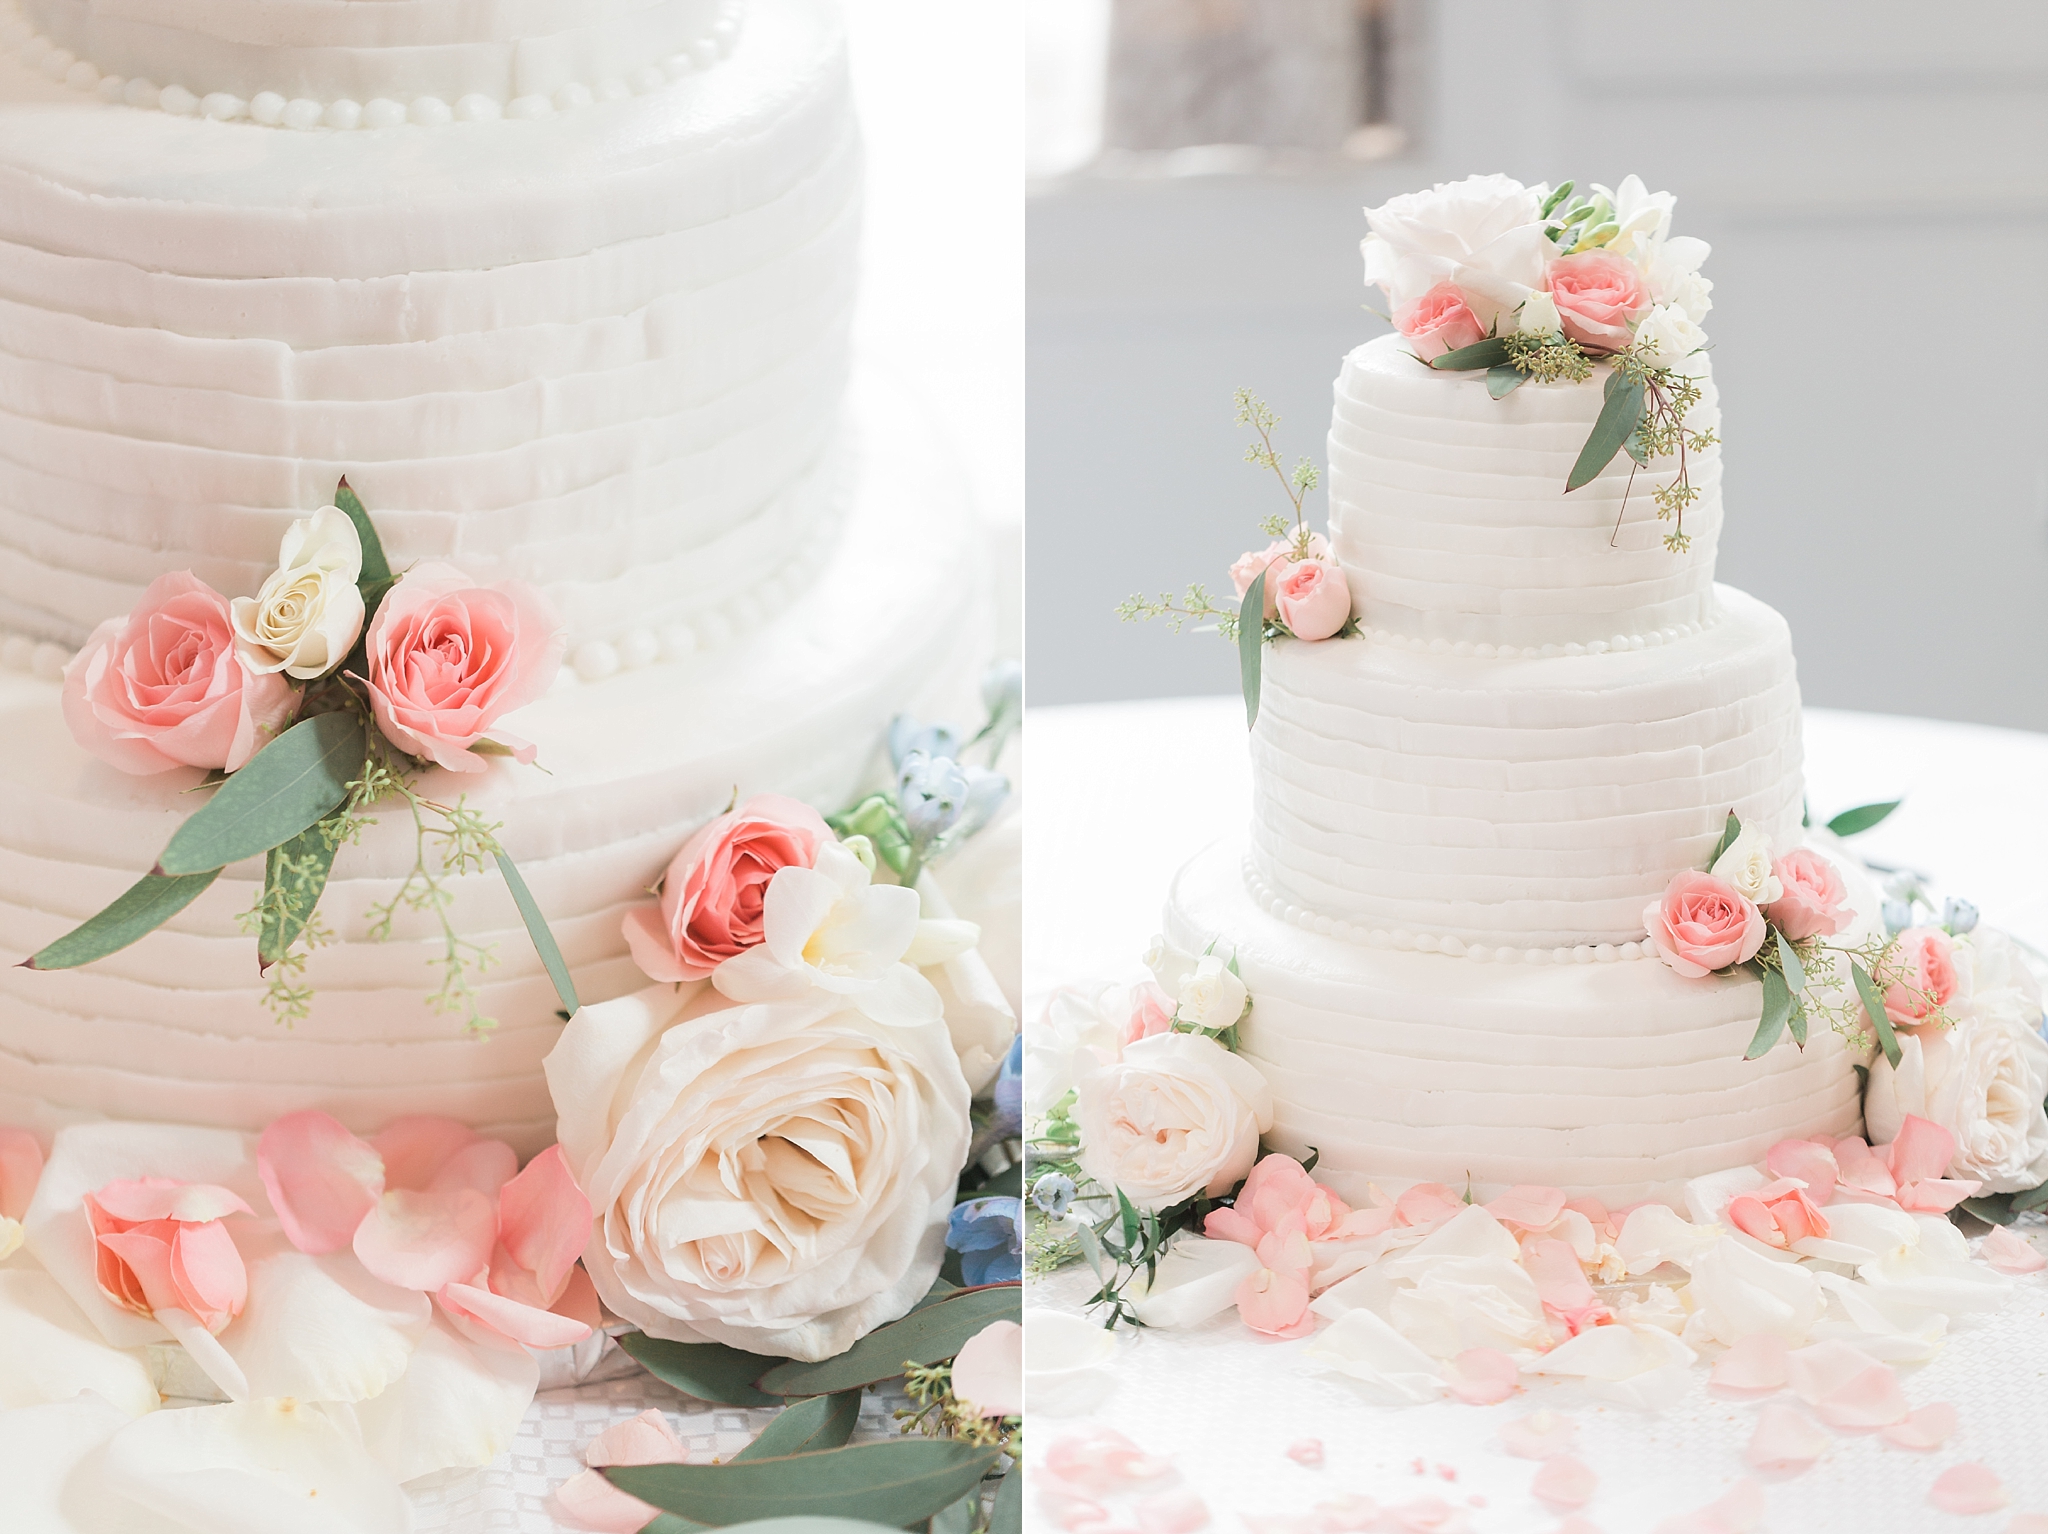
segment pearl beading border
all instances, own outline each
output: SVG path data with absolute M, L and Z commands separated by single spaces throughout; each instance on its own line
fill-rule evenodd
M 1608 963 L 1656 958 L 1655 948 L 1648 940 L 1540 948 L 1519 948 L 1470 943 L 1455 936 L 1421 933 L 1403 929 L 1371 929 L 1318 914 L 1287 902 L 1271 888 L 1247 854 L 1243 864 L 1244 882 L 1253 902 L 1269 915 L 1312 933 L 1379 950 L 1436 953 L 1480 963 L 1522 963 L 1531 965 Z
M 377 129 L 510 119 L 535 120 L 597 104 L 655 92 L 728 56 L 738 38 L 745 0 L 725 0 L 704 39 L 658 63 L 591 84 L 569 83 L 549 95 L 531 94 L 505 100 L 470 92 L 452 103 L 427 95 L 406 102 L 380 97 L 362 103 L 346 98 L 325 102 L 262 91 L 247 99 L 222 90 L 198 96 L 180 84 L 158 85 L 145 78 L 103 74 L 96 66 L 38 33 L 16 5 L 0 10 L 0 49 L 14 53 L 27 68 L 56 83 L 134 108 L 223 121 L 245 120 L 297 130 Z
M 1697 636 L 1717 626 L 1722 620 L 1718 605 L 1706 619 L 1631 635 L 1615 635 L 1606 640 L 1534 646 L 1499 645 L 1402 635 L 1385 629 L 1361 629 L 1361 636 L 1382 644 L 1421 653 L 1485 659 L 1544 658 L 1605 654 L 1654 648 Z

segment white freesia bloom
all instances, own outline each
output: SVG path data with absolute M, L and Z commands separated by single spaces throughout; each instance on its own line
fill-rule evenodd
M 358 586 L 362 562 L 361 543 L 351 518 L 332 505 L 292 524 L 282 539 L 278 569 L 267 577 L 255 598 L 236 598 L 230 605 L 239 658 L 248 670 L 261 675 L 282 671 L 297 679 L 317 678 L 341 664 L 360 633 L 366 612 Z
M 727 998 L 744 1003 L 802 999 L 814 991 L 838 997 L 879 1022 L 911 1027 L 944 1019 L 944 1001 L 919 969 L 955 958 L 972 948 L 979 933 L 971 923 L 924 918 L 916 890 L 874 883 L 864 862 L 838 843 L 821 846 L 815 868 L 792 865 L 778 869 L 770 881 L 763 905 L 763 942 L 723 962 L 713 973 L 712 982 Z
M 1635 258 L 1640 265 L 1644 253 L 1663 243 L 1669 229 L 1676 196 L 1668 192 L 1650 193 L 1639 177 L 1631 174 L 1613 189 L 1596 184 L 1592 188 L 1595 194 L 1606 197 L 1613 208 L 1613 218 L 1620 230 L 1606 247 L 1613 254 Z
M 1209 1031 L 1227 1028 L 1239 1021 L 1249 997 L 1247 988 L 1221 957 L 1211 954 L 1203 957 L 1180 987 L 1177 996 L 1179 1022 Z
M 1257 1157 L 1259 1136 L 1272 1128 L 1271 1091 L 1257 1069 L 1207 1036 L 1174 1032 L 1139 1040 L 1124 1050 L 1121 1060 L 1099 1062 L 1079 1077 L 1076 1117 L 1082 1137 L 1080 1162 L 1089 1177 L 1120 1189 L 1141 1209 L 1157 1211 L 1200 1193 L 1220 1194 L 1245 1177 Z
M 1773 855 L 1768 837 L 1753 826 L 1744 826 L 1736 839 L 1713 864 L 1710 870 L 1713 877 L 1726 881 L 1748 900 L 1759 906 L 1774 903 L 1783 897 L 1783 886 L 1773 870 Z
M 928 872 L 917 885 L 928 927 L 922 930 L 944 941 L 931 945 L 942 951 L 970 930 L 976 934 L 974 944 L 923 966 L 922 973 L 939 994 L 946 1024 L 971 1091 L 978 1095 L 993 1083 L 1017 1033 L 1017 1018 L 998 980 L 978 947 L 979 925 L 959 921 L 945 892 Z
M 1556 249 L 1544 233 L 1541 208 L 1547 188 L 1528 188 L 1504 175 L 1476 176 L 1394 198 L 1365 212 L 1370 232 L 1363 243 L 1367 283 L 1379 285 L 1396 308 L 1412 303 L 1441 281 L 1455 282 L 1482 327 L 1522 304 L 1543 282 L 1545 268 Z
M 1521 308 L 1517 326 L 1519 333 L 1526 335 L 1545 336 L 1561 332 L 1561 320 L 1554 300 L 1548 291 L 1536 290 L 1530 293 Z
M 1707 346 L 1706 334 L 1678 305 L 1655 306 L 1641 321 L 1636 332 L 1637 345 L 1649 348 L 1649 359 L 1654 366 L 1676 369 Z
M 732 1006 L 702 984 L 658 987 L 577 1011 L 545 1062 L 563 1156 L 596 1213 L 585 1265 L 606 1306 L 653 1335 L 689 1342 L 716 1341 L 760 1353 L 808 1359 L 833 1357 L 875 1327 L 901 1317 L 927 1292 L 939 1268 L 956 1179 L 970 1143 L 969 1092 L 943 1019 L 881 1023 L 839 993 L 813 988 L 794 999 Z
M 1089 1058 L 1114 1059 L 1120 1050 L 1120 1020 L 1129 1014 L 1128 993 L 1124 986 L 1108 985 L 1090 990 L 1066 986 L 1052 993 L 1038 1019 L 1025 1029 L 1025 1113 L 1035 1116 L 1047 1113 L 1076 1086 L 1079 1070 L 1086 1068 Z

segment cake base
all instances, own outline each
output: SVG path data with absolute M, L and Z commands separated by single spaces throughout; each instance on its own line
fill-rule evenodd
M 1437 1182 L 1484 1199 L 1518 1183 L 1557 1186 L 1620 1206 L 1651 1199 L 1676 1200 L 1686 1179 L 1761 1160 L 1781 1138 L 1860 1133 L 1860 1097 L 1853 1055 L 1837 1035 L 1817 1027 L 1802 1051 L 1787 1038 L 1758 1061 L 1743 1059 L 1761 1012 L 1761 985 L 1749 979 L 1684 980 L 1654 958 L 1602 957 L 1590 948 L 1542 963 L 1483 961 L 1461 955 L 1370 948 L 1310 931 L 1262 907 L 1246 884 L 1244 843 L 1234 839 L 1211 846 L 1176 876 L 1165 915 L 1168 940 L 1189 951 L 1234 952 L 1254 1007 L 1241 1032 L 1241 1051 L 1269 1079 L 1276 1103 L 1271 1145 L 1298 1157 L 1319 1152 L 1315 1175 L 1350 1200 L 1364 1203 L 1373 1184 L 1390 1194 L 1413 1182 Z

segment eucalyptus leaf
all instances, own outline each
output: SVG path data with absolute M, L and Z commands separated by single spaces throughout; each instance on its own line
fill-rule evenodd
M 32 955 L 21 967 L 37 970 L 58 970 L 80 966 L 129 946 L 187 907 L 217 878 L 221 870 L 216 868 L 204 872 L 176 877 L 151 872 L 84 923 Z
M 267 853 L 258 954 L 260 966 L 266 970 L 284 956 L 308 924 L 324 891 L 339 846 L 326 835 L 330 822 L 324 819 Z
M 1632 461 L 1640 467 L 1647 466 L 1649 460 L 1648 451 L 1642 440 L 1639 421 L 1637 430 L 1633 431 L 1622 445 L 1622 449 Z
M 1902 799 L 1885 802 L 1865 804 L 1840 813 L 1827 821 L 1827 829 L 1836 836 L 1845 838 L 1856 835 L 1875 827 L 1900 807 Z
M 775 1360 L 715 1343 L 687 1344 L 651 1337 L 641 1332 L 628 1332 L 617 1338 L 620 1347 L 656 1377 L 698 1400 L 733 1406 L 772 1406 L 785 1404 L 782 1397 L 760 1391 L 754 1383 Z
M 369 605 L 370 588 L 379 587 L 378 596 L 393 583 L 392 570 L 376 529 L 358 495 L 343 476 L 335 493 L 335 505 L 347 515 L 355 526 L 362 552 L 362 560 L 358 581 L 359 590 L 364 592 L 366 609 Z
M 1022 1524 L 1023 1476 L 1017 1467 L 1013 1467 L 1000 1481 L 994 1500 L 988 1534 L 1021 1534 Z
M 2013 1224 L 2021 1211 L 2018 1207 L 2019 1199 L 2027 1195 L 2008 1196 L 1993 1194 L 1965 1199 L 1958 1207 L 1989 1224 L 2003 1226 Z
M 960 1286 L 942 1278 L 935 1281 L 931 1289 L 913 1308 L 911 1314 L 947 1299 L 960 1291 Z
M 1722 833 L 1707 861 L 1707 867 L 1711 868 L 1740 836 L 1741 824 L 1738 817 L 1731 811 L 1727 816 Z
M 1885 1011 L 1882 995 L 1870 973 L 1860 961 L 1852 960 L 1850 966 L 1855 986 L 1863 1006 L 1870 1019 L 1878 1041 L 1889 1063 L 1896 1068 L 1901 1058 L 1900 1048 L 1892 1025 Z
M 1797 1046 L 1803 1049 L 1808 1041 L 1808 1019 L 1803 995 L 1795 995 L 1788 1018 L 1788 1027 Z
M 2011 1198 L 2011 1208 L 2016 1213 L 2034 1212 L 2048 1207 L 2048 1183 L 2035 1188 L 2014 1194 Z
M 799 1454 L 838 1447 L 848 1442 L 858 1421 L 862 1392 L 857 1389 L 797 1401 L 777 1415 L 752 1442 L 737 1454 L 732 1462 Z
M 1262 569 L 1251 581 L 1241 605 L 1238 634 L 1242 691 L 1245 703 L 1248 730 L 1255 725 L 1259 707 L 1264 629 L 1265 589 L 1269 571 Z
M 1645 390 L 1643 383 L 1616 371 L 1609 375 L 1602 409 L 1566 483 L 1567 492 L 1576 490 L 1596 478 L 1636 430 L 1641 419 Z
M 1802 964 L 1794 944 L 1784 936 L 1781 930 L 1774 934 L 1778 954 L 1787 987 L 1794 995 L 1803 992 L 1805 986 L 1805 977 Z
M 852 1518 L 800 1515 L 788 1517 L 772 1517 L 726 1526 L 726 1534 L 903 1534 L 897 1527 Z M 712 1526 L 695 1522 L 666 1511 L 642 1527 L 640 1534 L 692 1534 Z
M 1502 399 L 1527 380 L 1528 375 L 1512 365 L 1504 363 L 1491 366 L 1487 372 L 1486 384 L 1490 396 L 1495 399 Z
M 279 735 L 230 776 L 175 833 L 161 855 L 155 872 L 176 876 L 217 869 L 284 844 L 340 806 L 350 782 L 361 774 L 368 748 L 362 719 L 352 711 L 335 711 L 302 720 Z
M 1005 1284 L 963 1291 L 870 1333 L 839 1357 L 819 1362 L 790 1361 L 776 1364 L 757 1380 L 759 1389 L 774 1396 L 811 1396 L 859 1388 L 902 1375 L 906 1364 L 932 1365 L 955 1356 L 968 1339 L 996 1320 L 1021 1321 L 1021 1285 Z
M 1093 1228 L 1084 1220 L 1076 1220 L 1072 1232 L 1083 1259 L 1087 1263 L 1098 1282 L 1106 1285 L 1108 1281 L 1103 1262 L 1103 1256 L 1099 1239 Z
M 1745 1054 L 1746 1059 L 1759 1059 L 1773 1047 L 1784 1030 L 1792 1009 L 1793 999 L 1782 974 L 1774 969 L 1766 970 L 1763 981 L 1763 1009 L 1758 1028 Z
M 1448 371 L 1466 371 L 1491 368 L 1509 362 L 1509 354 L 1505 338 L 1489 337 L 1471 344 L 1445 352 L 1429 360 L 1433 369 Z
M 552 933 L 533 896 L 509 855 L 498 849 L 493 856 L 510 891 L 531 939 L 566 1011 L 572 1016 L 579 1010 L 580 1004 L 570 973 Z
M 606 1467 L 602 1473 L 622 1490 L 654 1506 L 704 1525 L 725 1526 L 788 1516 L 821 1515 L 860 1519 L 899 1528 L 931 1517 L 975 1489 L 1000 1458 L 997 1451 L 951 1440 L 914 1437 L 842 1447 L 803 1455 L 773 1457 L 721 1465 L 675 1464 Z
M 974 1490 L 935 1514 L 929 1519 L 928 1534 L 970 1534 L 980 1516 L 980 1490 L 978 1485 Z

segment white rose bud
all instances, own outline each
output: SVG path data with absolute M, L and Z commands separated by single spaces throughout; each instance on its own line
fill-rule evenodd
M 1712 876 L 1729 884 L 1753 904 L 1760 906 L 1772 904 L 1784 896 L 1783 884 L 1774 871 L 1772 854 L 1768 838 L 1752 827 L 1744 827 L 1736 839 L 1714 863 L 1709 871 Z
M 256 675 L 282 672 L 301 680 L 319 677 L 339 666 L 358 637 L 364 620 L 364 604 L 357 585 L 362 565 L 361 543 L 351 518 L 334 506 L 291 524 L 281 543 L 278 569 L 266 579 L 255 598 L 237 598 L 230 604 L 238 654 L 245 668 Z
M 1248 998 L 1247 988 L 1219 956 L 1212 954 L 1203 957 L 1179 988 L 1177 1017 L 1181 1023 L 1209 1031 L 1227 1028 L 1239 1021 Z
M 1642 320 L 1636 331 L 1636 343 L 1649 346 L 1652 365 L 1673 368 L 1703 349 L 1708 342 L 1704 331 L 1681 309 L 1672 304 L 1654 307 Z
M 1548 291 L 1538 290 L 1531 292 L 1521 308 L 1518 329 L 1520 334 L 1539 336 L 1553 335 L 1561 331 L 1560 317 L 1554 300 Z
M 1196 964 L 1195 957 L 1172 944 L 1162 935 L 1155 935 L 1144 956 L 1143 961 L 1160 987 L 1170 995 L 1178 995 L 1183 984 L 1194 971 Z

